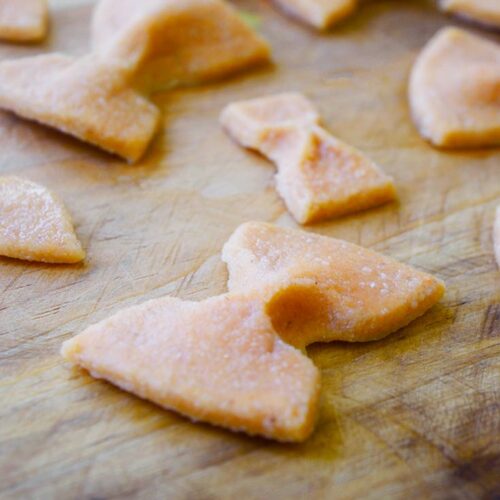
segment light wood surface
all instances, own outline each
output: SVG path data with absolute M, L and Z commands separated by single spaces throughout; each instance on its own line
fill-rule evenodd
M 439 152 L 420 139 L 409 117 L 406 96 L 407 73 L 419 49 L 439 27 L 452 22 L 434 10 L 431 1 L 374 0 L 363 5 L 359 14 L 330 34 L 319 35 L 283 17 L 269 3 L 257 0 L 239 0 L 236 5 L 261 17 L 261 29 L 273 45 L 275 66 L 216 84 L 157 95 L 154 100 L 164 111 L 163 127 L 146 159 L 133 167 L 65 136 L 6 114 L 0 114 L 0 173 L 22 175 L 57 191 L 71 211 L 89 259 L 82 266 L 50 266 L 0 258 L 0 497 L 54 499 L 108 498 L 215 499 L 313 498 L 324 499 L 398 498 L 455 499 L 493 498 L 499 493 L 500 447 L 499 393 L 500 275 L 495 266 L 491 235 L 495 207 L 500 197 L 500 151 Z M 285 90 L 300 90 L 316 104 L 329 130 L 367 153 L 395 178 L 401 202 L 307 229 L 365 245 L 440 276 L 449 288 L 442 303 L 413 324 L 383 341 L 362 345 L 313 345 L 308 351 L 323 373 L 321 416 L 314 437 L 301 446 L 281 445 L 196 424 L 125 393 L 64 364 L 58 353 L 62 341 L 122 307 L 167 294 L 195 300 L 225 291 L 226 271 L 218 256 L 224 242 L 240 223 L 254 219 L 294 225 L 273 187 L 271 163 L 234 145 L 217 125 L 218 113 L 227 102 Z M 88 46 L 90 3 L 58 1 L 53 8 L 51 39 L 42 46 L 0 45 L 0 60 L 54 50 L 83 54 Z

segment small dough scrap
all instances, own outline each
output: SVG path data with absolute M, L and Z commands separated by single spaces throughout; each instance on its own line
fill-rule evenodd
M 95 10 L 92 23 L 92 46 L 95 53 L 111 63 L 119 65 L 127 70 L 135 85 L 148 91 L 160 90 L 181 85 L 197 84 L 225 76 L 270 61 L 270 50 L 268 44 L 245 23 L 231 5 L 223 0 L 101 0 Z
M 309 101 L 300 94 L 287 93 L 230 104 L 221 113 L 221 123 L 231 136 L 244 147 L 255 149 L 277 164 L 276 186 L 288 209 L 299 223 L 305 224 L 320 221 L 374 207 L 396 199 L 396 192 L 392 179 L 386 175 L 368 158 L 359 151 L 334 137 L 318 125 L 319 115 Z
M 489 26 L 500 28 L 500 0 L 440 0 L 440 6 L 443 11 Z
M 358 0 L 275 0 L 275 2 L 283 11 L 313 27 L 322 30 L 326 30 L 352 14 L 358 5 Z
M 51 263 L 76 263 L 81 261 L 86 257 L 82 247 L 76 236 L 70 216 L 62 202 L 44 187 L 24 179 L 13 177 L 0 177 L 0 255 L 18 259 Z
M 48 7 L 47 0 L 0 0 L 0 39 L 18 42 L 33 42 L 42 40 L 47 35 L 48 27 Z
M 409 98 L 413 116 L 421 135 L 436 146 L 450 148 L 484 147 L 500 145 L 500 47 L 495 43 L 457 28 L 443 28 L 428 43 L 419 56 L 412 69 L 409 87 Z
M 233 234 L 223 248 L 222 259 L 227 263 L 229 272 L 228 289 L 232 292 L 260 290 L 300 280 L 317 285 L 314 293 L 307 289 L 302 289 L 302 298 L 297 294 L 282 293 L 280 297 L 276 290 L 274 300 L 268 302 L 268 313 L 273 320 L 274 327 L 284 340 L 300 348 L 315 342 L 343 341 L 360 342 L 380 339 L 405 326 L 423 314 L 441 298 L 444 292 L 444 284 L 434 277 L 375 252 L 347 242 L 294 229 L 282 228 L 264 222 L 249 222 L 240 226 Z
M 497 263 L 499 268 L 500 268 L 500 206 L 498 206 L 496 210 L 496 215 L 495 219 L 493 232 L 494 250 Z
M 61 353 L 66 359 L 85 368 L 95 377 L 105 379 L 123 389 L 191 418 L 227 428 L 282 441 L 304 441 L 314 428 L 319 392 L 319 371 L 305 354 L 281 340 L 274 330 L 265 310 L 265 305 L 259 297 L 239 294 L 226 294 L 198 302 L 184 301 L 170 297 L 157 299 L 126 309 L 95 325 L 63 344 Z
M 92 57 L 76 59 L 60 54 L 49 54 L 9 61 L 0 63 L 0 107 L 13 112 L 21 116 L 55 128 L 124 158 L 131 162 L 138 160 L 145 152 L 157 128 L 159 120 L 159 109 L 135 91 L 127 87 L 120 72 L 113 68 L 107 68 L 100 64 Z

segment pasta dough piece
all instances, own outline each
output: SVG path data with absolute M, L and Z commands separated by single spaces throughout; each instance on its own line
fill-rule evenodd
M 0 39 L 19 42 L 30 42 L 39 41 L 46 36 L 48 29 L 48 9 L 47 0 L 0 0 Z
M 422 136 L 437 146 L 451 148 L 494 146 L 500 145 L 500 49 L 497 44 L 457 28 L 445 28 L 437 33 L 428 43 L 419 56 L 413 67 L 410 79 L 409 96 L 413 117 Z
M 21 116 L 55 128 L 124 158 L 133 163 L 143 155 L 155 132 L 159 121 L 159 109 L 139 94 L 126 86 L 119 71 L 102 66 L 92 57 L 76 59 L 59 54 L 49 54 L 0 63 L 0 107 L 13 112 Z
M 319 372 L 310 360 L 298 350 L 282 341 L 273 329 L 260 297 L 237 294 L 228 294 L 197 302 L 188 302 L 169 297 L 154 300 L 126 309 L 95 325 L 63 344 L 62 353 L 65 358 L 87 369 L 93 376 L 105 379 L 122 388 L 165 408 L 174 410 L 192 418 L 224 427 L 283 441 L 304 441 L 313 430 L 319 393 Z
M 339 340 L 353 342 L 361 342 L 379 339 L 405 326 L 423 314 L 441 298 L 444 292 L 444 284 L 434 277 L 375 252 L 347 242 L 294 229 L 287 229 L 260 222 L 250 222 L 242 225 L 235 231 L 223 248 L 222 259 L 228 264 L 229 276 L 228 287 L 231 292 L 257 290 L 299 280 L 311 283 L 317 290 L 303 289 L 302 295 L 283 293 L 280 298 L 275 290 L 276 297 L 268 307 L 268 312 L 278 333 L 288 342 L 300 348 L 312 343 Z
M 324 30 L 343 20 L 354 12 L 358 4 L 358 0 L 275 0 L 276 4 L 285 12 L 320 30 Z
M 136 85 L 151 91 L 181 85 L 199 83 L 228 75 L 268 61 L 270 53 L 268 44 L 245 24 L 231 5 L 221 0 L 142 0 L 101 0 L 95 11 L 92 24 L 92 49 L 103 58 L 126 69 Z
M 0 255 L 7 256 L 13 258 L 51 263 L 73 263 L 80 262 L 85 258 L 85 254 L 76 236 L 69 214 L 63 204 L 52 193 L 42 186 L 17 177 L 0 177 Z
M 359 151 L 334 137 L 318 125 L 319 117 L 310 102 L 299 94 L 288 93 L 229 104 L 221 114 L 221 123 L 233 138 L 243 146 L 257 150 L 277 164 L 276 187 L 295 219 L 302 224 L 312 223 L 378 206 L 394 199 L 396 195 L 392 179 L 384 174 L 374 163 Z
M 483 24 L 496 27 L 500 27 L 500 2 L 497 0 L 441 0 L 439 4 L 442 10 Z

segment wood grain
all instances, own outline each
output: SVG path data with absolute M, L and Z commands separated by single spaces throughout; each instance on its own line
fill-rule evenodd
M 410 119 L 406 99 L 407 74 L 419 49 L 439 27 L 453 22 L 436 12 L 431 1 L 375 0 L 365 3 L 358 14 L 330 34 L 319 35 L 287 19 L 262 0 L 238 0 L 236 5 L 261 17 L 261 29 L 273 45 L 275 66 L 223 82 L 154 96 L 164 112 L 163 127 L 146 159 L 132 167 L 58 133 L 5 114 L 0 114 L 0 173 L 25 176 L 58 192 L 74 216 L 78 233 L 89 255 L 82 266 L 49 266 L 0 258 L 0 498 L 113 498 L 210 499 L 315 498 L 322 499 L 397 498 L 458 499 L 495 498 L 500 492 L 499 392 L 500 278 L 493 256 L 491 234 L 495 206 L 500 200 L 500 155 L 498 150 L 447 153 L 430 148 L 418 135 Z M 62 341 L 120 308 L 166 294 L 197 300 L 224 291 L 227 275 L 218 255 L 225 240 L 240 223 L 254 219 L 294 225 L 273 187 L 273 166 L 263 158 L 240 149 L 227 138 L 216 122 L 221 108 L 232 101 L 284 90 L 301 90 L 316 104 L 329 130 L 367 153 L 396 179 L 400 202 L 308 229 L 368 246 L 441 276 L 449 287 L 443 303 L 405 329 L 380 342 L 363 345 L 315 345 L 308 350 L 323 375 L 321 414 L 317 432 L 301 446 L 281 445 L 191 423 L 66 366 L 57 353 Z M 0 45 L 1 60 L 55 50 L 81 55 L 87 50 L 90 1 L 54 3 L 51 39 L 41 46 Z

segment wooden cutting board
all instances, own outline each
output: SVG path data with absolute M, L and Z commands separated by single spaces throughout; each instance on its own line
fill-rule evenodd
M 230 499 L 305 498 L 334 499 L 397 498 L 456 499 L 494 498 L 500 492 L 499 393 L 500 277 L 493 259 L 491 233 L 495 206 L 500 202 L 500 155 L 498 149 L 463 152 L 439 152 L 420 139 L 410 119 L 406 98 L 407 74 L 419 49 L 439 27 L 454 22 L 435 11 L 431 1 L 374 0 L 363 5 L 358 14 L 330 34 L 317 34 L 283 16 L 268 3 L 260 0 L 238 0 L 237 6 L 260 17 L 260 29 L 272 43 L 276 65 L 220 83 L 170 92 L 154 97 L 164 113 L 163 127 L 145 160 L 132 167 L 81 143 L 8 114 L 0 114 L 0 173 L 21 175 L 56 190 L 68 205 L 89 258 L 81 266 L 52 266 L 0 258 L 0 498 L 54 499 L 93 498 Z M 121 308 L 167 294 L 198 300 L 224 291 L 227 275 L 218 255 L 224 242 L 239 224 L 254 218 L 294 226 L 273 188 L 273 166 L 261 157 L 238 148 L 220 129 L 217 119 L 222 106 L 232 101 L 285 90 L 300 90 L 315 102 L 331 132 L 366 152 L 396 179 L 401 202 L 308 228 L 312 232 L 339 237 L 380 251 L 444 278 L 449 289 L 443 301 L 422 318 L 383 341 L 361 345 L 315 345 L 308 351 L 324 377 L 318 430 L 305 445 L 281 445 L 196 424 L 125 393 L 64 364 L 58 353 L 61 342 Z M 0 45 L 1 60 L 56 50 L 80 55 L 87 50 L 91 1 L 59 1 L 53 4 L 51 39 L 43 46 Z

